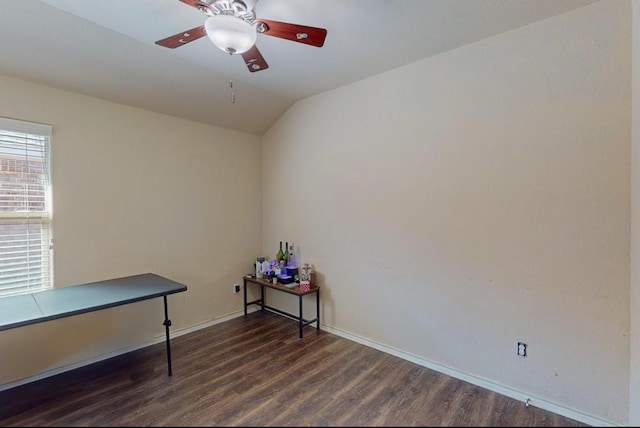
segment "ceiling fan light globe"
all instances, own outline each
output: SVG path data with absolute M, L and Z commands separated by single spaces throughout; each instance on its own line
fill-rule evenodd
M 255 43 L 257 37 L 257 33 L 254 26 L 240 18 L 230 15 L 215 15 L 209 17 L 205 22 L 205 30 L 207 35 L 214 45 L 226 53 L 235 54 L 240 54 L 249 50 Z

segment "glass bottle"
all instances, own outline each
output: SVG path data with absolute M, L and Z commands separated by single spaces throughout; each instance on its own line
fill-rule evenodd
M 289 250 L 289 260 L 288 265 L 293 268 L 297 267 L 296 262 L 297 262 L 296 259 L 295 252 L 293 244 L 291 244 Z
M 284 255 L 284 253 L 282 247 L 282 241 L 280 241 L 279 250 L 277 253 L 276 257 L 276 261 L 278 262 L 283 259 Z
M 285 266 L 289 265 L 288 264 L 290 255 L 288 246 L 288 242 L 286 242 L 284 256 L 283 254 L 283 259 L 285 263 Z

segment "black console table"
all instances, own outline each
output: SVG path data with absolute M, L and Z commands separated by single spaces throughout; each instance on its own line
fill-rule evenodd
M 256 278 L 251 276 L 243 276 L 244 284 L 244 315 L 247 316 L 247 307 L 254 304 L 260 306 L 262 311 L 268 311 L 279 314 L 298 321 L 299 327 L 299 337 L 303 338 L 303 327 L 315 322 L 318 330 L 320 325 L 320 309 L 319 305 L 320 299 L 320 291 L 318 286 L 314 286 L 308 291 L 301 291 L 298 284 L 290 288 L 282 284 L 278 283 L 274 284 L 265 280 Z M 274 307 L 268 306 L 265 302 L 265 287 L 298 296 L 299 306 L 299 314 L 295 315 Z M 316 300 L 316 318 L 308 320 L 303 318 L 303 296 L 315 293 Z M 260 286 L 261 294 L 260 299 L 249 302 L 247 300 L 247 286 L 249 282 Z
M 26 294 L 0 298 L 0 331 L 108 308 L 163 296 L 164 304 L 166 346 L 168 365 L 168 375 L 172 376 L 169 329 L 171 322 L 168 318 L 167 295 L 187 291 L 187 286 L 151 273 L 137 275 L 84 284 L 62 287 Z

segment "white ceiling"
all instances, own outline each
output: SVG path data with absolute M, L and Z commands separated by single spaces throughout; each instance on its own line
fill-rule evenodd
M 323 47 L 319 48 L 261 34 L 255 42 L 270 68 L 250 74 L 239 55 L 231 56 L 219 50 L 205 37 L 175 49 L 158 46 L 155 41 L 204 24 L 206 15 L 178 0 L 0 0 L 0 72 L 117 102 L 171 115 L 260 135 L 266 131 L 295 101 L 525 25 L 593 3 L 600 0 L 258 0 L 254 10 L 258 18 L 325 28 L 327 36 Z M 232 103 L 230 80 L 234 82 L 235 103 Z

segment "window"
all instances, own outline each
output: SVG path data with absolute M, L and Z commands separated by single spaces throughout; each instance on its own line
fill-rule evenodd
M 43 290 L 52 287 L 52 249 L 50 179 L 50 146 L 51 126 L 0 117 L 0 297 Z

